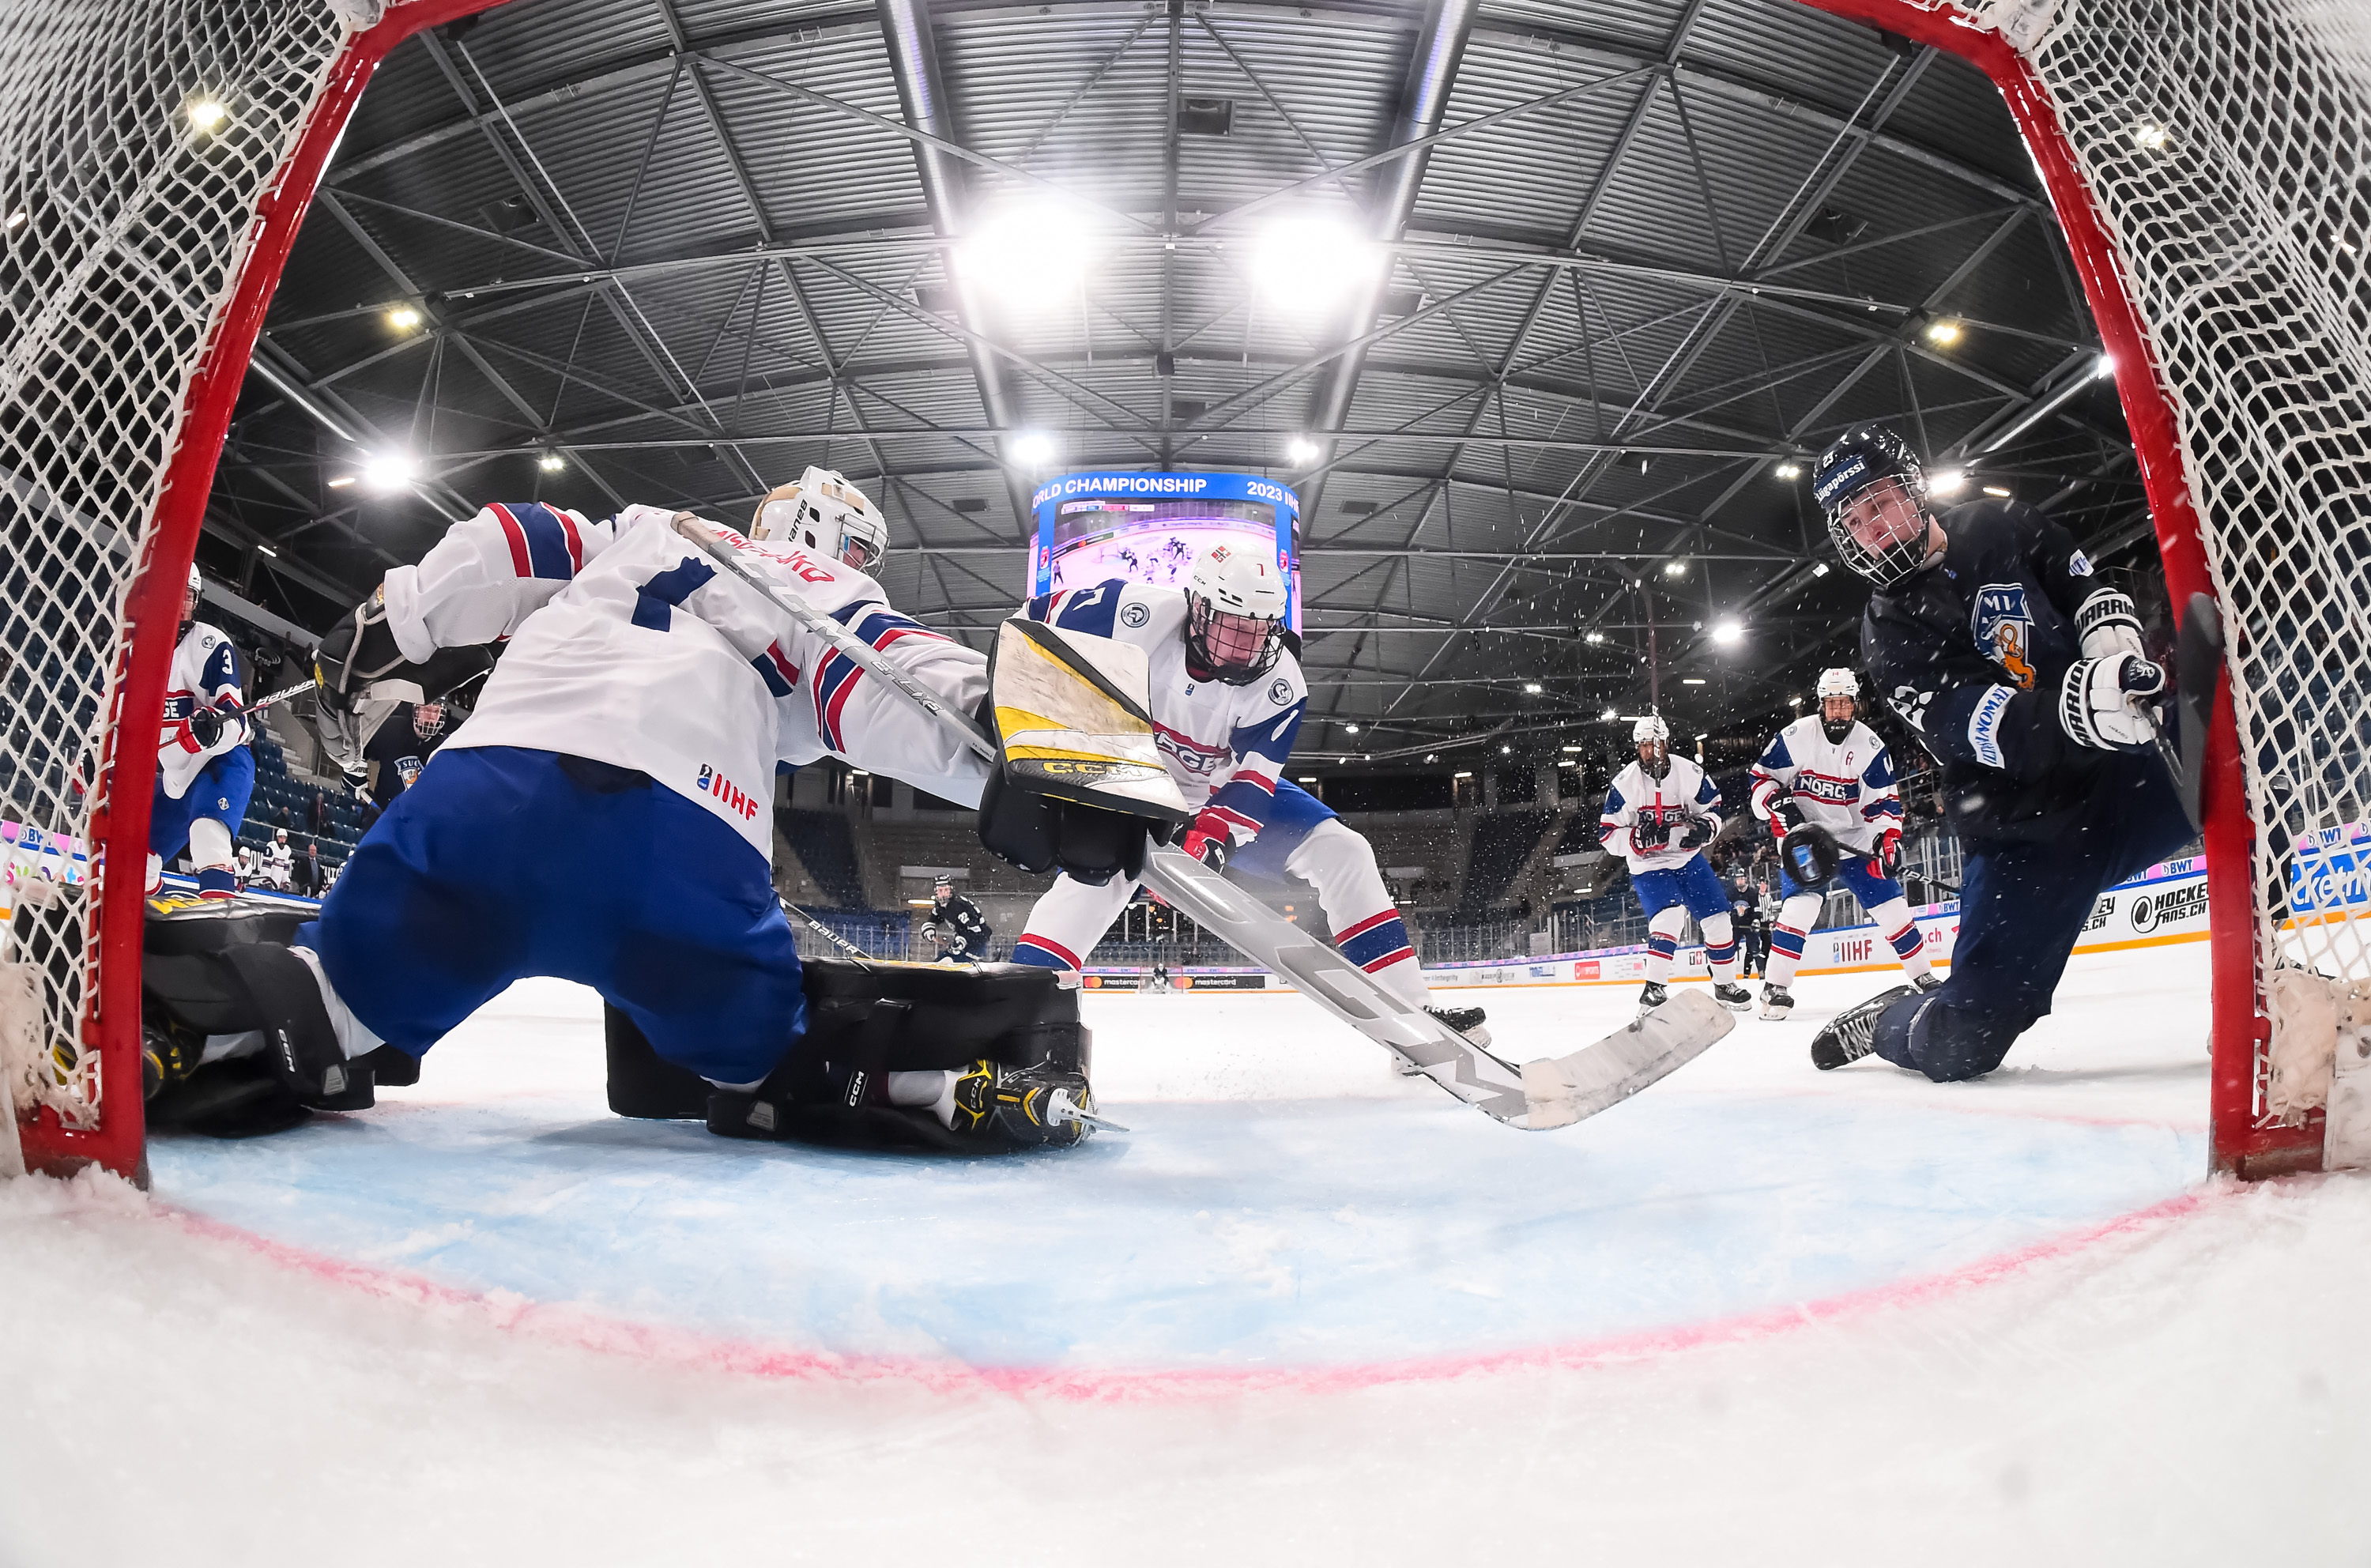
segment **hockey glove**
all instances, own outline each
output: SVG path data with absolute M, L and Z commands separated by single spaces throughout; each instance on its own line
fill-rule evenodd
M 1897 880 L 1901 862 L 1901 833 L 1897 830 L 1888 830 L 1880 837 L 1868 865 L 1870 875 L 1890 880 Z
M 2076 620 L 2084 658 L 2106 658 L 2122 652 L 2142 657 L 2144 651 L 2140 626 L 2132 598 L 2113 588 L 2100 587 L 2085 599 L 2078 608 Z
M 1181 845 L 1182 852 L 1199 860 L 1214 871 L 1223 871 L 1231 847 L 1231 836 L 1227 824 L 1213 813 L 1204 812 L 1187 831 Z
M 1789 795 L 1778 795 L 1773 802 L 1768 820 L 1775 837 L 1783 841 L 1788 833 L 1803 824 L 1804 818 L 1801 811 Z
M 1641 853 L 1649 853 L 1662 850 L 1668 847 L 1670 840 L 1670 825 L 1659 819 L 1649 819 L 1642 817 L 1634 822 L 1630 828 L 1632 843 L 1635 849 Z
M 2157 735 L 2153 718 L 2134 699 L 2152 696 L 2163 690 L 2167 681 L 2162 668 L 2126 652 L 2076 661 L 2066 672 L 2060 693 L 2059 714 L 2063 729 L 2077 744 L 2105 750 L 2143 750 L 2154 745 Z
M 1833 834 L 1820 824 L 1808 823 L 1790 831 L 1781 847 L 1781 856 L 1787 872 L 1798 888 L 1810 891 L 1824 886 L 1835 873 L 1841 854 Z
M 235 740 L 244 738 L 245 719 L 235 707 L 218 709 L 199 705 L 191 713 L 187 721 L 191 736 L 201 751 L 214 751 L 223 740 L 226 731 L 236 727 Z
M 1714 828 L 1711 823 L 1702 818 L 1690 817 L 1680 836 L 1679 847 L 1683 849 L 1695 849 L 1709 842 L 1714 836 Z

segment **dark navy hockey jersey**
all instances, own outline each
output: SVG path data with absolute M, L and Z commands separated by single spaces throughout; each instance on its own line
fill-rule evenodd
M 1941 768 L 1946 808 L 1961 834 L 1979 839 L 2048 839 L 2090 791 L 2094 777 L 2113 754 L 2077 745 L 2065 734 L 2058 715 L 2061 683 L 2081 651 L 2076 626 L 2077 606 L 2099 587 L 2091 565 L 2061 525 L 2030 505 L 1987 500 L 1959 506 L 1940 519 L 1949 542 L 1943 559 L 1870 598 L 1862 623 L 1862 655 L 1880 694 L 1913 728 Z
M 944 903 L 934 903 L 930 918 L 943 938 L 954 939 L 957 944 L 952 950 L 955 956 L 984 962 L 988 958 L 991 930 L 979 907 L 966 896 L 957 894 Z

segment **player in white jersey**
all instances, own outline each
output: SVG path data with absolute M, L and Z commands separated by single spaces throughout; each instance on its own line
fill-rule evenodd
M 510 639 L 470 717 L 363 840 L 316 920 L 299 928 L 294 950 L 244 949 L 231 956 L 261 1014 L 288 1020 L 296 1090 L 306 1103 L 333 1110 L 370 1101 L 371 1078 L 344 1066 L 387 1043 L 412 1058 L 516 978 L 549 974 L 590 985 L 642 1032 L 660 1058 L 745 1096 L 784 1070 L 807 1024 L 801 963 L 769 880 L 775 767 L 831 754 L 963 803 L 978 801 L 988 765 L 680 535 L 670 510 L 632 506 L 607 524 L 540 503 L 493 504 L 452 529 L 418 566 L 396 569 L 327 655 L 330 665 L 393 670 L 387 641 L 416 665 L 442 648 Z M 963 711 L 985 696 L 985 659 L 893 612 L 868 574 L 886 539 L 877 513 L 835 474 L 799 531 L 763 540 L 711 530 L 748 571 L 830 615 Z M 770 1136 L 771 1120 L 720 1126 L 715 1131 Z M 957 1075 L 931 1072 L 927 1092 L 937 1098 Z
M 1839 875 L 1883 932 L 1912 981 L 1922 991 L 1938 988 L 1912 914 L 1897 879 L 1902 813 L 1889 748 L 1856 718 L 1857 677 L 1850 669 L 1833 668 L 1822 673 L 1817 690 L 1821 710 L 1793 721 L 1775 735 L 1754 767 L 1752 808 L 1780 841 L 1782 908 L 1772 932 L 1760 1016 L 1783 1020 L 1792 1009 L 1791 982 L 1828 888 Z
M 1601 838 L 1609 849 L 1623 855 L 1642 908 L 1648 917 L 1647 979 L 1639 999 L 1642 1015 L 1667 1000 L 1666 985 L 1688 914 L 1699 921 L 1718 1001 L 1736 1011 L 1751 1007 L 1751 996 L 1736 980 L 1737 947 L 1728 900 L 1717 875 L 1700 851 L 1721 830 L 1720 794 L 1696 762 L 1670 751 L 1668 726 L 1660 716 L 1649 713 L 1633 726 L 1638 757 L 1615 777 L 1601 813 Z
M 226 901 L 237 891 L 234 843 L 252 791 L 255 775 L 247 716 L 241 711 L 241 679 L 237 651 L 220 629 L 196 620 L 203 582 L 192 566 L 180 632 L 171 663 L 163 713 L 157 773 L 152 799 L 146 887 L 152 893 L 160 885 L 163 865 L 188 847 L 202 898 Z
M 1180 847 L 1215 868 L 1313 885 L 1339 950 L 1411 1007 L 1426 1008 L 1452 1027 L 1473 1032 L 1486 1021 L 1481 1009 L 1432 1008 L 1410 937 L 1377 867 L 1371 847 L 1313 797 L 1282 777 L 1305 709 L 1307 688 L 1282 620 L 1288 602 L 1273 561 L 1224 544 L 1203 552 L 1183 590 L 1118 579 L 1033 599 L 1023 613 L 1063 630 L 1127 641 L 1145 651 L 1156 743 L 1186 802 L 1198 811 Z M 1074 974 L 1132 895 L 1137 883 L 1117 874 L 1098 886 L 1064 874 L 1035 905 L 1014 951 L 1013 960 Z

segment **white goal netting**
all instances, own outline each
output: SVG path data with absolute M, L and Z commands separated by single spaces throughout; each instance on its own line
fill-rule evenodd
M 0 874 L 8 917 L 0 986 L 0 1067 L 29 1146 L 38 1107 L 72 1129 L 97 1126 L 112 1094 L 139 1094 L 135 1054 L 114 1058 L 133 1074 L 129 1087 L 108 1082 L 95 1042 L 97 877 L 143 875 L 143 846 L 131 845 L 103 862 L 89 840 L 105 810 L 124 652 L 136 636 L 173 636 L 175 627 L 127 628 L 122 605 L 134 564 L 153 548 L 156 501 L 179 443 L 193 375 L 229 297 L 262 198 L 319 96 L 344 29 L 324 0 L 17 0 L 0 34 Z M 147 790 L 155 736 L 125 735 L 123 787 Z M 137 1043 L 137 1019 L 117 1020 L 110 1037 Z
M 2209 569 L 2229 628 L 2234 698 L 2253 842 L 2254 948 L 2258 979 L 2285 964 L 2346 981 L 2371 979 L 2371 7 L 2352 0 L 2073 0 L 2059 6 L 2057 26 L 2030 55 L 2113 236 L 2173 408 Z M 2260 1062 L 2252 1118 L 2273 1120 Z

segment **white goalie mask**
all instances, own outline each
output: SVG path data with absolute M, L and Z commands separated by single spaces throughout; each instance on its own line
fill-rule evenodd
M 758 504 L 749 533 L 752 539 L 797 547 L 865 572 L 874 571 L 885 556 L 889 537 L 885 517 L 868 497 L 837 471 L 810 466 L 796 482 L 777 488 Z

